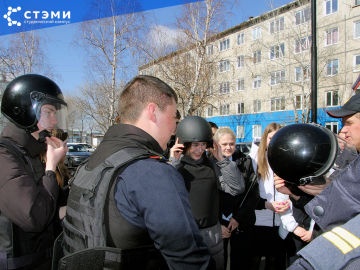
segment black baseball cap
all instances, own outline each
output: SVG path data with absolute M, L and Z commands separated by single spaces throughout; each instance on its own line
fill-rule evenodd
M 339 109 L 336 109 L 328 111 L 327 110 L 328 115 L 334 118 L 340 118 L 354 114 L 358 112 L 360 112 L 360 94 L 357 94 L 353 96 Z

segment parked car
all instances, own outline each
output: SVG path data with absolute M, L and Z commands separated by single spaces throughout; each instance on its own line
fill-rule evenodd
M 83 145 L 74 143 L 68 143 L 67 146 L 69 150 L 66 155 L 66 157 L 64 163 L 68 168 L 70 168 L 78 166 L 80 163 L 91 155 L 91 153 L 87 151 L 85 147 Z
M 86 149 L 87 151 L 92 153 L 97 149 L 91 145 L 87 143 L 76 143 L 79 145 L 83 145 Z

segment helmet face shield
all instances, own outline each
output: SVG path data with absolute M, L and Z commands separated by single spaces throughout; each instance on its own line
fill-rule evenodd
M 35 91 L 30 93 L 30 98 L 32 103 L 32 107 L 36 114 L 37 122 L 37 126 L 40 131 L 45 129 L 46 130 L 51 131 L 55 129 L 62 130 L 67 133 L 67 105 L 63 99 L 62 95 L 59 97 L 54 97 Z
M 40 107 L 40 111 L 36 114 L 38 122 L 37 125 L 40 131 L 45 129 L 49 131 L 51 131 L 55 129 L 60 130 L 64 131 L 62 132 L 67 132 L 67 108 L 65 105 L 57 103 L 56 104 L 52 103 L 54 104 L 45 104 Z

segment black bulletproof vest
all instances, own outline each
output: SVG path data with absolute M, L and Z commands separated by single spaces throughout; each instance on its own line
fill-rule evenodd
M 218 221 L 219 209 L 219 198 L 218 181 L 214 171 L 213 165 L 209 159 L 205 158 L 201 164 L 196 164 L 184 163 L 178 170 L 183 177 L 188 191 L 189 191 L 189 201 L 191 206 L 192 212 L 197 224 L 200 229 L 210 227 L 216 225 Z

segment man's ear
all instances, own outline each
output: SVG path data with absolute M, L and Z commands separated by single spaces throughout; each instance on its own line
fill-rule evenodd
M 150 120 L 154 122 L 156 122 L 156 117 L 157 105 L 154 103 L 149 103 L 147 107 L 148 111 L 148 115 Z

